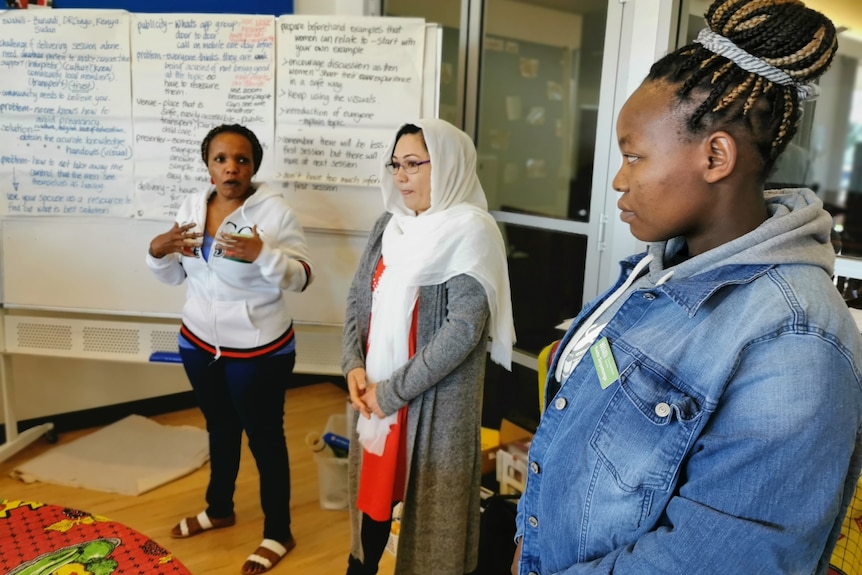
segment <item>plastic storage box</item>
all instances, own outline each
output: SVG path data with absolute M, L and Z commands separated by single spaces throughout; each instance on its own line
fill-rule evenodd
M 332 449 L 327 448 L 314 454 L 318 469 L 319 499 L 321 508 L 331 510 L 346 510 L 349 504 L 348 489 L 348 459 L 336 457 Z M 330 432 L 345 437 L 350 437 L 347 431 L 346 414 L 337 414 L 329 417 L 324 433 Z

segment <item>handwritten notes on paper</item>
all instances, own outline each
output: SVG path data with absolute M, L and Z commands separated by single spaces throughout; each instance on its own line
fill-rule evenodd
M 201 153 L 201 141 L 211 129 L 221 124 L 242 124 L 256 134 L 264 149 L 264 160 L 258 171 L 258 177 L 266 179 L 271 172 L 273 94 L 275 89 L 275 22 L 273 17 L 257 16 L 138 14 L 133 17 L 131 29 L 134 99 L 136 176 L 135 201 L 137 217 L 169 218 L 174 216 L 186 195 L 205 188 L 210 181 Z
M 130 216 L 132 212 L 133 167 L 130 110 L 131 91 L 128 38 L 128 14 L 120 11 L 75 11 L 68 13 L 57 11 L 10 11 L 0 15 L 0 74 L 3 78 L 0 88 L 0 186 L 5 212 L 14 215 L 93 215 Z
M 424 53 L 424 21 L 420 19 L 392 18 L 373 20 L 354 18 L 281 16 L 277 24 L 279 54 L 276 138 L 277 179 L 296 182 L 297 189 L 333 190 L 337 185 L 373 186 L 379 183 L 380 155 L 386 149 L 398 126 L 408 120 L 418 118 L 421 110 L 422 72 Z
M 284 182 L 286 194 L 321 192 L 328 194 L 357 194 L 356 186 L 368 192 L 379 184 L 381 160 L 399 125 L 421 117 L 426 29 L 422 19 L 319 16 L 279 16 L 199 14 L 133 14 L 118 10 L 12 11 L 0 14 L 0 191 L 0 215 L 97 215 L 172 220 L 186 196 L 210 185 L 200 145 L 208 131 L 219 124 L 241 124 L 255 132 L 265 152 L 256 179 Z

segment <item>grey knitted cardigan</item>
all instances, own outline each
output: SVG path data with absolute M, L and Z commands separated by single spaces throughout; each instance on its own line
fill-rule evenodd
M 432 573 L 436 575 L 459 575 L 473 571 L 477 567 L 480 509 L 481 455 L 480 432 L 489 312 L 485 291 L 478 281 L 466 275 L 459 275 L 441 285 L 420 287 L 416 354 L 385 381 L 377 382 L 377 401 L 387 415 L 408 404 L 407 437 L 408 472 L 395 570 L 396 575 Z M 385 213 L 376 222 L 349 291 L 343 336 L 342 370 L 345 376 L 351 369 L 365 366 L 365 353 L 371 310 L 371 281 L 381 253 L 383 231 L 392 214 Z M 360 540 L 361 513 L 355 507 L 362 452 L 355 430 L 358 414 L 353 414 L 349 461 L 349 482 L 351 525 L 351 555 L 363 560 Z

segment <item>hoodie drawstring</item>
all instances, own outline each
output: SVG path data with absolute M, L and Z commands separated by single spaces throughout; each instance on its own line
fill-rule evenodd
M 642 273 L 654 258 L 653 254 L 648 254 L 638 262 L 623 284 L 608 297 L 579 327 L 567 344 L 560 357 L 555 372 L 555 376 L 558 382 L 562 382 L 573 370 L 597 336 L 600 331 L 604 328 L 604 324 L 593 325 L 602 315 L 631 285 Z M 664 276 L 669 280 L 671 273 Z

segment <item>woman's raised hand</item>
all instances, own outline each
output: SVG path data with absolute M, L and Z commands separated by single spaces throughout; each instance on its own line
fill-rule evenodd
M 260 254 L 263 244 L 256 226 L 253 226 L 251 236 L 233 234 L 222 232 L 217 237 L 220 247 L 225 251 L 225 256 L 249 262 L 255 261 Z
M 181 225 L 175 222 L 169 231 L 155 237 L 151 242 L 149 248 L 149 252 L 152 257 L 159 259 L 171 253 L 190 253 L 193 248 L 201 246 L 202 233 L 193 231 L 195 227 L 195 223 L 188 223 Z

